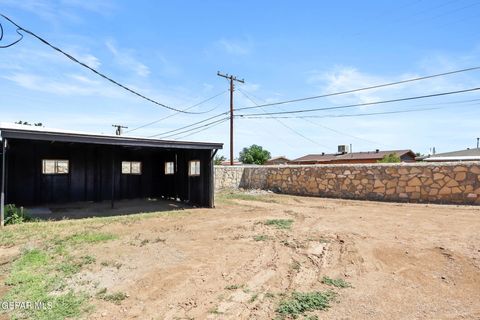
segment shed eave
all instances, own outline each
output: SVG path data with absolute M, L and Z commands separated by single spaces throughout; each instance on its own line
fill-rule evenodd
M 194 149 L 223 149 L 223 143 L 194 142 L 178 141 L 162 140 L 143 138 L 135 138 L 120 136 L 107 136 L 88 134 L 81 134 L 69 133 L 53 132 L 29 130 L 9 129 L 0 128 L 0 134 L 2 138 L 6 138 L 32 140 L 51 141 L 98 144 L 137 147 L 160 148 Z

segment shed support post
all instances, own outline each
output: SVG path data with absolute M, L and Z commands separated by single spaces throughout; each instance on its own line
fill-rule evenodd
M 6 171 L 6 156 L 7 144 L 7 140 L 5 137 L 2 141 L 2 166 L 1 185 L 0 206 L 0 226 L 3 227 L 5 222 L 4 220 L 5 218 L 5 193 Z
M 114 209 L 115 188 L 115 155 L 113 147 L 112 149 L 112 177 L 111 182 L 112 180 L 111 193 L 111 209 Z
M 214 149 L 216 150 L 212 150 L 210 160 L 209 166 L 210 170 L 210 174 L 209 193 L 209 202 L 208 207 L 213 208 L 215 207 L 215 203 L 214 205 L 215 199 L 214 195 L 215 191 L 215 175 L 214 158 L 216 154 L 218 151 L 218 149 Z

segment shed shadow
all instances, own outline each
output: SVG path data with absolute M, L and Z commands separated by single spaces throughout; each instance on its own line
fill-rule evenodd
M 33 218 L 44 220 L 84 219 L 83 218 L 101 217 L 120 216 L 154 212 L 163 212 L 183 210 L 193 208 L 192 206 L 184 202 L 172 200 L 147 198 L 149 199 L 141 199 L 121 200 L 115 201 L 113 210 L 110 201 L 94 202 L 78 202 L 58 204 L 51 204 L 38 207 L 29 207 L 25 208 L 27 214 Z

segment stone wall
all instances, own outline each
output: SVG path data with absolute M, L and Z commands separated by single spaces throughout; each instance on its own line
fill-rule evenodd
M 223 166 L 215 167 L 215 180 L 217 189 L 230 188 L 259 189 L 268 189 L 279 193 L 353 199 L 420 202 L 468 204 L 480 204 L 480 162 L 465 162 L 461 163 L 429 163 L 395 164 L 320 165 L 264 166 Z

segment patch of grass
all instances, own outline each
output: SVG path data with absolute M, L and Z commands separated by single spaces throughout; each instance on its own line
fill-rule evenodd
M 326 276 L 324 276 L 321 282 L 324 284 L 332 286 L 339 288 L 347 288 L 351 287 L 351 284 L 344 280 L 340 278 L 336 279 L 333 279 Z
M 72 261 L 66 261 L 61 263 L 57 266 L 56 270 L 61 272 L 67 276 L 70 276 L 79 272 L 81 268 L 81 265 Z
M 96 297 L 100 297 L 99 298 L 104 296 L 106 294 L 107 290 L 107 288 L 103 288 L 101 289 L 96 293 Z
M 217 195 L 216 198 L 217 201 L 227 203 L 231 203 L 230 199 L 231 200 L 236 200 L 255 201 L 269 203 L 277 203 L 279 202 L 270 195 L 264 195 L 262 194 L 258 195 L 243 193 L 228 193 L 224 192 Z
M 211 309 L 210 308 L 209 313 L 214 314 L 218 314 L 216 315 L 220 314 L 224 314 L 222 312 L 218 311 L 218 308 L 216 307 Z
M 0 246 L 5 246 L 7 247 L 15 245 L 15 236 L 14 231 L 5 227 L 4 227 L 2 231 L 1 233 L 0 231 Z
M 66 243 L 74 245 L 83 244 L 93 244 L 107 241 L 116 239 L 119 238 L 115 235 L 107 233 L 91 232 L 80 232 L 82 233 L 77 233 L 67 237 L 66 238 L 61 241 L 63 241 L 68 242 Z
M 254 294 L 253 294 L 249 300 L 250 303 L 252 303 L 258 298 L 258 294 L 256 293 Z
M 104 294 L 99 296 L 102 299 L 106 301 L 112 302 L 118 305 L 129 296 L 126 294 L 122 292 L 117 292 L 109 294 L 106 294 L 106 289 Z
M 243 287 L 243 285 L 233 284 L 234 285 L 229 285 L 224 288 L 227 290 L 235 290 Z
M 295 261 L 292 262 L 291 267 L 294 270 L 299 271 L 301 267 L 301 266 L 300 262 L 299 262 L 295 260 Z
M 328 243 L 330 243 L 330 239 L 325 238 L 321 237 L 310 237 L 306 239 L 308 240 L 307 241 L 313 242 L 317 242 L 325 244 Z
M 81 257 L 82 263 L 84 265 L 92 264 L 96 262 L 96 258 L 92 256 L 88 255 Z
M 9 312 L 12 319 L 38 319 L 43 320 L 71 318 L 77 317 L 88 310 L 88 306 L 84 303 L 88 300 L 85 294 L 70 292 L 61 292 L 65 285 L 64 281 L 70 274 L 70 269 L 62 267 L 57 261 L 63 259 L 50 250 L 32 249 L 24 251 L 19 259 L 13 263 L 10 274 L 4 283 L 10 286 L 10 290 L 2 300 L 7 301 L 23 301 L 42 302 L 46 307 L 37 309 L 33 308 L 22 310 L 14 310 Z
M 122 263 L 113 261 L 108 260 L 110 261 L 102 261 L 101 264 L 102 266 L 107 267 L 113 267 L 117 269 L 120 269 L 122 265 Z
M 297 318 L 298 316 L 303 315 L 307 312 L 318 310 L 324 310 L 330 307 L 330 302 L 335 298 L 335 293 L 330 291 L 325 292 L 311 292 L 307 293 L 297 292 L 293 292 L 289 298 L 281 301 L 276 311 L 282 320 L 288 317 Z
M 265 241 L 269 239 L 270 238 L 266 235 L 257 235 L 253 237 L 253 240 L 256 241 Z
M 264 296 L 267 298 L 271 299 L 275 297 L 275 294 L 271 292 L 266 292 Z
M 293 224 L 293 220 L 291 219 L 271 219 L 266 221 L 265 220 L 264 224 L 270 226 L 274 226 L 278 229 L 290 229 L 292 224 Z

